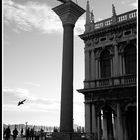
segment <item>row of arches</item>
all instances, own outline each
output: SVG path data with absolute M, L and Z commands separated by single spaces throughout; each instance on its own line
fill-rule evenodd
M 136 129 L 137 122 L 136 107 L 136 103 L 131 104 L 130 102 L 125 105 L 125 106 L 121 103 L 120 102 L 116 102 L 114 105 L 114 107 L 110 106 L 110 104 L 103 103 L 100 107 L 96 104 L 92 103 L 86 103 L 85 105 L 86 109 L 85 120 L 86 122 L 85 129 L 87 133 L 91 132 L 95 137 L 94 139 L 103 140 L 136 140 L 136 136 L 137 128 Z
M 122 139 L 119 137 L 121 137 L 125 140 L 136 140 L 136 107 L 135 103 L 134 105 L 129 104 L 123 109 L 125 110 L 121 110 L 121 108 L 116 107 L 116 111 L 109 106 L 110 105 L 104 105 L 106 106 L 102 107 L 98 113 L 99 114 L 101 115 L 101 133 L 101 137 L 99 138 L 106 140 L 114 140 L 118 139 L 118 140 Z M 119 127 L 119 122 L 121 123 L 122 127 L 122 129 L 120 125 Z M 121 135 L 123 136 L 120 136 Z

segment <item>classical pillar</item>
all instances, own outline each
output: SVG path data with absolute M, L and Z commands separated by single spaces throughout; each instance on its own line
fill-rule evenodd
M 97 133 L 97 128 L 96 115 L 95 105 L 93 103 L 92 106 L 92 133 Z
M 100 78 L 98 76 L 98 59 L 96 59 L 95 61 L 96 67 L 95 65 L 96 71 L 96 79 Z
M 108 132 L 108 140 L 113 140 L 113 129 L 112 116 L 112 111 L 110 110 L 108 110 L 107 118 Z
M 101 78 L 101 69 L 100 60 L 99 58 L 98 65 L 98 78 Z
M 122 115 L 120 105 L 120 103 L 118 103 L 117 106 L 117 140 L 124 140 L 123 137 L 123 133 L 122 120 Z
M 117 120 L 116 116 L 114 114 L 114 126 L 113 124 L 114 130 L 113 128 L 114 132 L 113 130 L 114 135 L 114 139 L 117 140 L 116 134 L 116 130 Z
M 122 54 L 120 52 L 119 59 L 119 74 L 122 75 Z
M 99 112 L 97 118 L 97 130 L 98 132 L 97 131 L 98 135 L 98 140 L 101 140 L 101 112 Z
M 111 78 L 113 75 L 113 69 L 114 71 L 113 66 L 113 59 L 111 57 L 110 61 L 111 65 Z
M 83 9 L 73 2 L 69 0 L 67 0 L 66 3 L 60 5 L 52 9 L 60 18 L 62 22 L 63 26 L 63 51 L 62 70 L 62 74 L 61 93 L 61 108 L 60 125 L 60 132 L 72 132 L 73 130 L 73 32 L 75 24 L 77 20 L 85 11 L 84 9 Z
M 103 138 L 104 140 L 108 140 L 108 135 L 107 122 L 107 114 L 106 110 L 103 110 Z
M 125 64 L 124 55 L 122 55 L 122 65 L 123 75 L 125 75 Z
M 91 76 L 92 80 L 95 80 L 96 76 L 96 66 L 95 57 L 94 50 L 92 50 L 91 53 Z
M 119 70 L 119 64 L 118 66 L 119 62 L 118 60 L 119 60 L 118 56 L 118 52 L 117 43 L 115 43 L 114 46 L 114 50 L 115 54 L 113 60 L 114 60 L 113 63 L 114 76 L 118 76 Z
M 90 112 L 91 108 L 90 110 L 90 104 L 86 103 L 85 103 L 85 131 L 86 133 L 90 133 L 91 131 L 91 116 L 90 118 L 91 114 L 91 110 Z
M 89 50 L 85 50 L 85 80 L 89 80 L 90 79 L 89 75 L 90 69 L 89 71 L 90 67 L 90 62 L 89 58 L 90 60 Z
M 126 123 L 129 123 L 126 118 L 126 113 L 124 111 L 122 115 L 123 123 L 123 136 L 124 140 L 128 140 L 129 136 L 128 135 L 128 125 L 127 127 L 128 124 Z

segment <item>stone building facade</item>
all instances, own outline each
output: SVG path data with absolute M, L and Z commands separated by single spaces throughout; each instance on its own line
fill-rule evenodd
M 137 131 L 136 127 L 137 123 L 137 81 L 136 83 L 137 59 L 137 11 L 133 10 L 119 15 L 117 15 L 114 5 L 112 5 L 112 17 L 95 23 L 94 18 L 93 12 L 90 13 L 89 2 L 87 2 L 85 33 L 79 36 L 84 41 L 85 45 L 84 52 L 85 50 L 85 73 L 84 88 L 77 91 L 84 95 L 85 101 L 85 130 L 87 134 L 91 134 L 95 139 L 102 140 L 136 140 Z

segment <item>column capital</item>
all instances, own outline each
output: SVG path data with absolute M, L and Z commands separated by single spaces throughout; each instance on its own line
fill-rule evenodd
M 78 19 L 85 11 L 84 9 L 78 6 L 78 5 L 71 1 L 67 1 L 67 2 L 56 7 L 52 9 L 60 18 L 62 22 L 63 25 L 67 24 L 71 24 L 75 25 L 75 24 Z

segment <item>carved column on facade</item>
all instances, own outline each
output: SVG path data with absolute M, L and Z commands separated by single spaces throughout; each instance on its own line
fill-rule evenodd
M 90 70 L 89 63 L 90 65 L 89 61 L 90 63 L 89 58 L 90 60 L 89 50 L 85 50 L 85 81 L 88 81 L 90 79 L 89 74 L 90 71 L 89 68 Z M 84 86 L 86 88 L 90 87 L 89 86 L 89 83 L 86 82 Z
M 107 114 L 105 110 L 103 110 L 103 138 L 104 140 L 108 140 L 108 132 L 107 129 L 108 131 L 107 126 Z
M 101 78 L 101 62 L 99 58 L 98 61 L 98 77 Z
M 114 114 L 114 132 L 113 130 L 114 135 L 114 139 L 117 140 L 117 134 L 116 136 L 117 128 L 117 118 Z
M 128 132 L 127 127 L 128 123 L 127 125 L 128 122 L 126 120 L 126 115 L 124 111 L 122 115 L 123 123 L 123 130 L 124 134 L 123 132 L 124 137 L 123 135 L 124 140 L 128 140 Z
M 110 110 L 108 110 L 107 118 L 108 132 L 108 140 L 112 140 L 113 138 L 113 130 L 112 117 L 112 111 Z
M 113 62 L 114 66 L 114 76 L 118 76 L 119 68 L 119 67 L 118 63 L 119 65 L 118 60 L 119 60 L 118 57 L 118 52 L 117 43 L 115 43 L 114 45 L 113 43 L 114 49 L 114 59 L 113 57 L 114 63 Z
M 85 104 L 85 131 L 86 133 L 90 133 L 91 131 L 91 122 L 90 113 L 91 115 L 90 108 L 90 104 L 86 103 Z
M 95 54 L 93 49 L 91 52 L 91 80 L 95 80 L 96 78 L 96 67 Z M 92 82 L 92 85 L 90 86 L 95 87 L 95 82 Z
M 96 105 L 92 104 L 92 133 L 97 133 L 97 123 L 96 120 L 97 122 L 96 117 L 96 111 L 95 106 Z
M 95 61 L 96 67 L 95 65 L 96 71 L 96 79 L 100 78 L 98 76 L 98 59 L 96 59 Z
M 125 62 L 124 53 L 122 56 L 122 74 L 125 75 Z
M 97 117 L 97 128 L 98 140 L 101 140 L 101 112 L 98 112 Z
M 111 78 L 113 75 L 113 59 L 111 57 L 110 61 L 111 60 L 110 64 L 111 62 Z
M 121 76 L 123 72 L 122 71 L 122 54 L 120 52 L 119 59 L 119 72 L 120 76 Z
M 112 45 L 114 45 L 114 52 L 113 63 L 113 67 L 114 75 L 116 78 L 119 74 L 119 69 L 120 71 L 119 66 L 119 62 L 118 49 L 118 45 L 117 47 L 118 44 L 116 42 Z M 117 79 L 114 79 L 114 84 L 117 85 L 119 84 L 119 79 L 115 78 Z
M 123 123 L 122 118 L 122 114 L 120 104 L 119 102 L 117 105 L 117 140 L 124 140 L 123 137 L 123 132 L 122 121 Z

